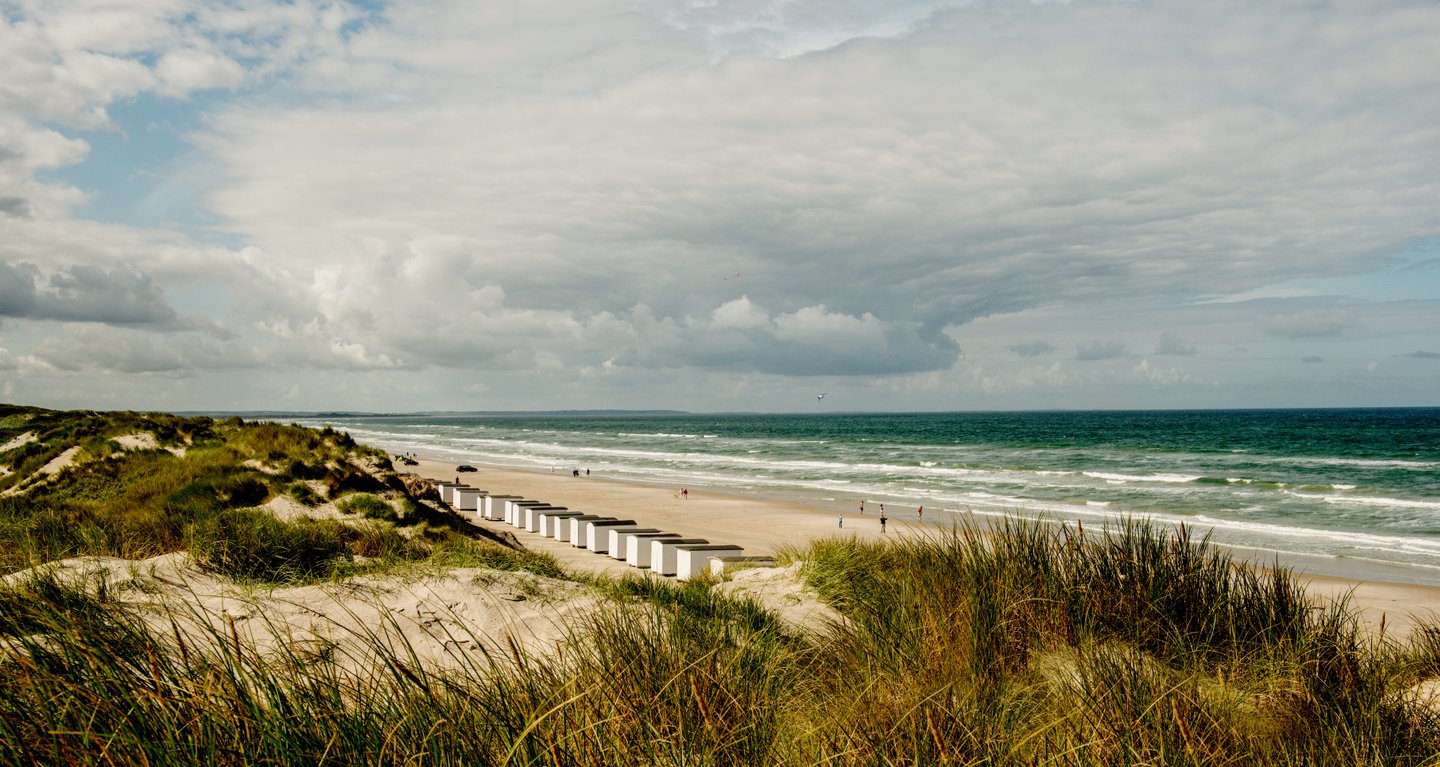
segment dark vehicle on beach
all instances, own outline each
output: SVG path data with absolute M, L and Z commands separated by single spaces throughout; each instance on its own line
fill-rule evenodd
M 479 470 L 477 468 L 469 465 L 461 465 L 456 467 L 456 471 L 464 473 L 471 472 L 476 472 Z

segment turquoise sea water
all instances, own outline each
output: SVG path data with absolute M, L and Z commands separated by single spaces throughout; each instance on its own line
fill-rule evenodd
M 1406 565 L 1415 580 L 1440 581 L 1440 408 L 1417 409 L 902 414 L 506 416 L 419 415 L 339 417 L 323 421 L 392 452 L 415 451 L 461 461 L 558 470 L 586 469 L 605 477 L 806 501 L 853 511 L 862 498 L 871 507 L 884 502 L 890 515 L 911 518 L 923 504 L 926 521 L 945 525 L 957 515 L 1023 514 L 1096 525 L 1128 515 L 1191 524 L 1223 543 L 1267 551 Z

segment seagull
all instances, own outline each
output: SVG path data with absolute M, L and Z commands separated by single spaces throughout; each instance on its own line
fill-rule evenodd
M 828 393 L 819 393 L 817 396 L 817 402 L 822 400 L 826 397 Z

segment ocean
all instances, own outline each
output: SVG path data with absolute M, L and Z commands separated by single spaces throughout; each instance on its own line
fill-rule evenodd
M 1385 409 L 874 414 L 452 415 L 338 416 L 301 422 L 332 425 L 393 453 L 413 451 L 448 460 L 570 472 L 577 469 L 607 478 L 806 502 L 853 514 L 862 499 L 872 511 L 883 502 L 890 517 L 914 520 L 923 505 L 923 522 L 946 526 L 964 518 L 1018 515 L 1100 527 L 1126 517 L 1145 517 L 1163 525 L 1183 523 L 1216 542 L 1254 553 L 1257 560 L 1273 553 L 1335 562 L 1348 575 L 1362 562 L 1385 568 L 1390 579 L 1440 583 L 1440 408 Z

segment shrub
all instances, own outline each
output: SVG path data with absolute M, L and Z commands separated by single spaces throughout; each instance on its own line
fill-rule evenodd
M 385 489 L 384 485 L 372 476 L 348 464 L 345 464 L 326 473 L 325 481 L 328 497 L 335 499 L 348 492 L 377 492 Z
M 337 508 L 343 513 L 350 514 L 359 514 L 367 518 L 395 522 L 398 518 L 396 510 L 390 503 L 376 496 L 362 493 L 347 496 L 336 504 Z
M 294 478 L 311 480 L 319 479 L 325 476 L 326 470 L 323 465 L 308 463 L 297 458 L 290 461 L 288 468 L 288 475 Z
M 308 521 L 285 522 L 268 513 L 251 509 L 225 510 L 191 528 L 190 551 L 206 569 L 238 579 L 286 583 L 329 575 L 336 561 L 349 558 L 345 529 L 337 523 Z
M 302 482 L 296 482 L 286 487 L 285 493 L 296 501 L 308 507 L 320 506 L 325 500 L 308 485 Z
M 390 561 L 414 561 L 424 559 L 431 554 L 431 547 L 423 542 L 409 539 L 402 535 L 393 526 L 367 525 L 356 529 L 356 537 L 351 546 L 354 555 Z
M 264 482 L 253 476 L 240 476 L 238 477 L 227 477 L 225 481 L 217 482 L 215 488 L 217 495 L 217 500 L 221 505 L 232 508 L 256 506 L 264 502 L 269 494 L 269 489 Z

